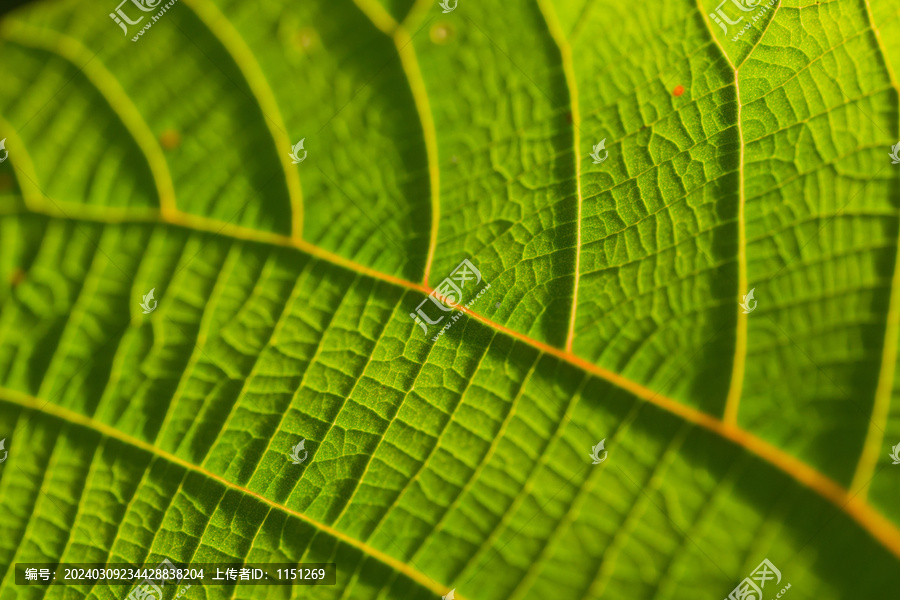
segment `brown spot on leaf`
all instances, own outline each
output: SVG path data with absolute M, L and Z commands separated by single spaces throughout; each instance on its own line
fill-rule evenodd
M 181 138 L 179 132 L 173 129 L 166 129 L 160 136 L 160 145 L 166 150 L 173 150 L 179 147 L 181 142 Z
M 25 272 L 19 268 L 15 268 L 11 273 L 9 279 L 10 284 L 12 287 L 16 287 L 24 281 L 26 277 Z

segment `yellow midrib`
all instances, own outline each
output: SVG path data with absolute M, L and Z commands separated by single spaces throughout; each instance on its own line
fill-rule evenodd
M 160 210 L 165 214 L 176 210 L 174 184 L 166 159 L 155 137 L 138 109 L 116 79 L 96 57 L 93 53 L 77 40 L 63 34 L 35 27 L 21 21 L 11 20 L 2 23 L 2 37 L 22 46 L 40 49 L 54 54 L 67 61 L 79 70 L 108 102 L 111 109 L 121 121 L 146 158 L 159 196 Z M 28 156 L 26 166 L 36 175 L 33 163 Z M 23 148 L 22 140 L 14 133 L 8 136 L 19 142 L 19 148 Z
M 554 8 L 548 0 L 538 0 L 538 4 L 543 16 L 549 32 L 560 53 L 562 67 L 570 97 L 570 110 L 572 118 L 572 126 L 577 209 L 576 234 L 576 245 L 573 293 L 569 323 L 565 346 L 567 352 L 571 352 L 573 347 L 580 276 L 580 259 L 582 243 L 582 219 L 583 197 L 581 182 L 580 133 L 581 118 L 580 113 L 580 103 L 572 55 L 571 47 L 563 31 Z
M 366 15 L 376 28 L 389 37 L 396 48 L 401 65 L 407 79 L 423 132 L 429 177 L 431 208 L 431 222 L 429 244 L 423 274 L 423 285 L 428 285 L 430 270 L 435 257 L 440 217 L 440 171 L 438 153 L 437 133 L 424 78 L 418 62 L 418 58 L 409 31 L 408 21 L 399 24 L 377 0 L 353 0 L 361 12 Z M 417 12 L 414 6 L 410 14 Z
M 403 26 L 398 26 L 393 37 L 393 41 L 399 55 L 402 67 L 406 75 L 423 131 L 428 166 L 431 202 L 431 230 L 427 255 L 423 276 L 423 284 L 428 286 L 431 266 L 435 257 L 440 217 L 440 173 L 436 126 L 430 104 L 425 83 L 410 35 Z
M 144 441 L 133 437 L 105 424 L 50 402 L 43 402 L 38 398 L 0 386 L 0 399 L 37 412 L 45 413 L 69 423 L 91 429 L 102 435 L 122 442 L 145 451 L 167 461 L 216 481 L 226 487 L 253 497 L 273 508 L 280 510 L 309 524 L 319 530 L 355 548 L 406 576 L 420 585 L 438 594 L 445 594 L 450 588 L 436 582 L 426 575 L 412 568 L 404 562 L 396 559 L 362 542 L 308 516 L 301 512 L 269 499 L 258 493 L 230 481 L 218 475 Z M 460 600 L 464 600 L 462 596 L 457 595 Z
M 206 0 L 183 0 L 228 52 L 242 74 L 263 114 L 263 118 L 274 142 L 275 152 L 283 169 L 290 199 L 292 220 L 292 237 L 299 240 L 303 237 L 304 208 L 302 192 L 298 169 L 290 159 L 288 150 L 295 144 L 286 131 L 286 125 L 282 116 L 274 93 L 262 69 L 241 35 L 228 19 L 224 16 L 213 2 Z
M 737 125 L 740 149 L 739 162 L 739 196 L 737 225 L 738 229 L 738 246 L 737 255 L 738 277 L 738 297 L 748 292 L 747 287 L 746 237 L 745 232 L 744 145 L 741 118 L 741 104 L 739 78 L 739 71 L 718 39 L 709 21 L 701 0 L 696 0 L 697 8 L 713 42 L 733 71 L 737 108 Z M 742 393 L 746 362 L 747 338 L 747 316 L 740 307 L 736 296 L 734 304 L 737 316 L 736 321 L 735 349 L 731 377 L 723 414 L 723 422 L 730 426 L 736 426 L 740 400 Z
M 735 353 L 730 384 L 726 399 L 723 419 L 726 424 L 737 425 L 738 410 L 743 388 L 746 367 L 748 315 L 743 312 L 735 297 L 735 309 L 737 313 L 735 345 Z M 738 277 L 738 295 L 749 293 L 747 270 L 745 212 L 745 175 L 744 171 L 745 153 L 742 125 L 742 110 L 739 79 L 739 73 L 737 69 L 734 71 L 737 108 L 737 125 L 740 148 L 739 163 L 739 195 L 737 227 L 738 231 L 738 253 L 737 257 Z
M 715 432 L 763 458 L 839 506 L 846 501 L 846 511 L 900 558 L 900 537 L 895 526 L 873 510 L 863 501 L 859 503 L 855 497 L 847 501 L 848 492 L 831 480 L 789 455 L 735 426 L 658 395 L 638 384 L 586 362 L 570 353 L 555 349 L 498 325 L 474 313 L 469 314 L 491 326 L 571 363 L 578 365 L 592 373 L 630 391 L 639 397 Z M 135 220 L 135 209 L 104 208 L 94 218 L 99 221 L 120 222 L 132 220 L 163 223 L 204 231 L 210 231 L 238 239 L 246 239 L 282 246 L 290 246 L 337 265 L 410 289 L 426 292 L 430 291 L 429 287 L 379 272 L 297 239 L 219 222 L 215 220 L 176 212 L 171 213 L 146 210 Z M 30 207 L 37 212 L 46 212 L 56 217 L 55 211 L 48 211 L 46 206 Z M 77 206 L 86 213 L 94 212 L 95 207 Z M 872 530 L 876 525 L 883 530 L 878 534 Z M 892 294 L 892 305 L 897 295 Z M 896 354 L 896 340 L 893 344 Z
M 873 401 L 872 413 L 863 447 L 851 484 L 850 489 L 859 489 L 858 496 L 865 501 L 868 497 L 869 487 L 883 445 L 884 431 L 890 411 L 890 402 L 894 384 L 898 347 L 898 336 L 900 336 L 900 240 L 898 240 L 891 286 L 879 374 Z M 878 46 L 882 54 L 892 87 L 900 97 L 900 86 L 881 40 L 880 32 L 875 24 L 869 0 L 865 0 L 865 7 L 870 26 L 875 35 Z
M 760 457 L 846 512 L 862 527 L 900 559 L 900 530 L 863 501 L 852 497 L 842 486 L 794 457 L 751 434 L 699 410 L 678 402 L 573 354 L 531 338 L 526 335 L 508 328 L 468 309 L 467 314 L 494 329 L 605 380 L 666 411 L 715 433 Z M 166 224 L 243 240 L 294 248 L 341 267 L 408 289 L 428 294 L 431 288 L 380 272 L 291 237 L 218 222 L 213 219 L 175 212 L 176 221 L 164 221 L 161 214 L 147 214 L 142 222 Z M 84 210 L 97 213 L 94 220 L 101 221 L 111 216 L 107 210 Z M 122 223 L 121 209 L 109 222 Z M 70 219 L 74 211 L 71 204 L 66 204 Z

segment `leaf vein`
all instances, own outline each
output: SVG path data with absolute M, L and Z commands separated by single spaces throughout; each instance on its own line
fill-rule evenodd
M 105 424 L 60 406 L 50 403 L 42 403 L 40 399 L 9 389 L 0 387 L 0 399 L 27 408 L 48 414 L 60 420 L 95 431 L 105 437 L 115 439 L 142 450 L 156 457 L 217 482 L 225 487 L 257 500 L 288 515 L 299 519 L 325 534 L 360 551 L 367 556 L 378 561 L 395 571 L 403 573 L 407 578 L 421 586 L 438 594 L 444 594 L 448 588 L 436 582 L 432 578 L 383 552 L 365 544 L 323 523 L 317 521 L 306 515 L 230 481 L 225 478 L 139 439 L 128 435 Z

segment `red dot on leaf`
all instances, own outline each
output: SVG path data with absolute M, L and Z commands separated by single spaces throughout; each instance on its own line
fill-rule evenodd
M 685 90 L 683 86 L 679 85 L 673 89 L 673 95 L 677 97 L 681 96 L 684 92 Z

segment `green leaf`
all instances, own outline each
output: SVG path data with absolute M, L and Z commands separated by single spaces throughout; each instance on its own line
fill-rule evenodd
M 161 14 L 127 4 L 127 35 L 109 16 L 116 4 L 36 1 L 0 16 L 0 135 L 10 156 L 0 164 L 0 435 L 9 458 L 0 464 L 0 599 L 126 598 L 131 584 L 18 586 L 13 565 L 32 562 L 336 562 L 337 585 L 306 587 L 192 587 L 185 598 L 439 598 L 455 588 L 460 599 L 724 598 L 766 558 L 782 572 L 763 597 L 829 599 L 890 597 L 900 584 L 900 471 L 888 455 L 900 438 L 897 368 L 900 315 L 898 167 L 886 156 L 900 137 L 900 10 L 887 0 L 834 0 L 824 3 L 537 1 L 499 4 L 461 0 L 450 13 L 431 1 L 254 2 L 179 0 Z M 467 258 L 484 279 L 461 290 L 468 309 L 423 331 L 409 316 Z M 295 164 L 289 153 L 302 138 L 307 158 Z M 757 305 L 748 315 L 738 305 L 751 289 Z M 589 154 L 604 139 L 608 157 L 598 164 Z M 140 304 L 152 288 L 157 307 L 147 314 Z M 608 454 L 596 465 L 589 454 L 600 442 Z

